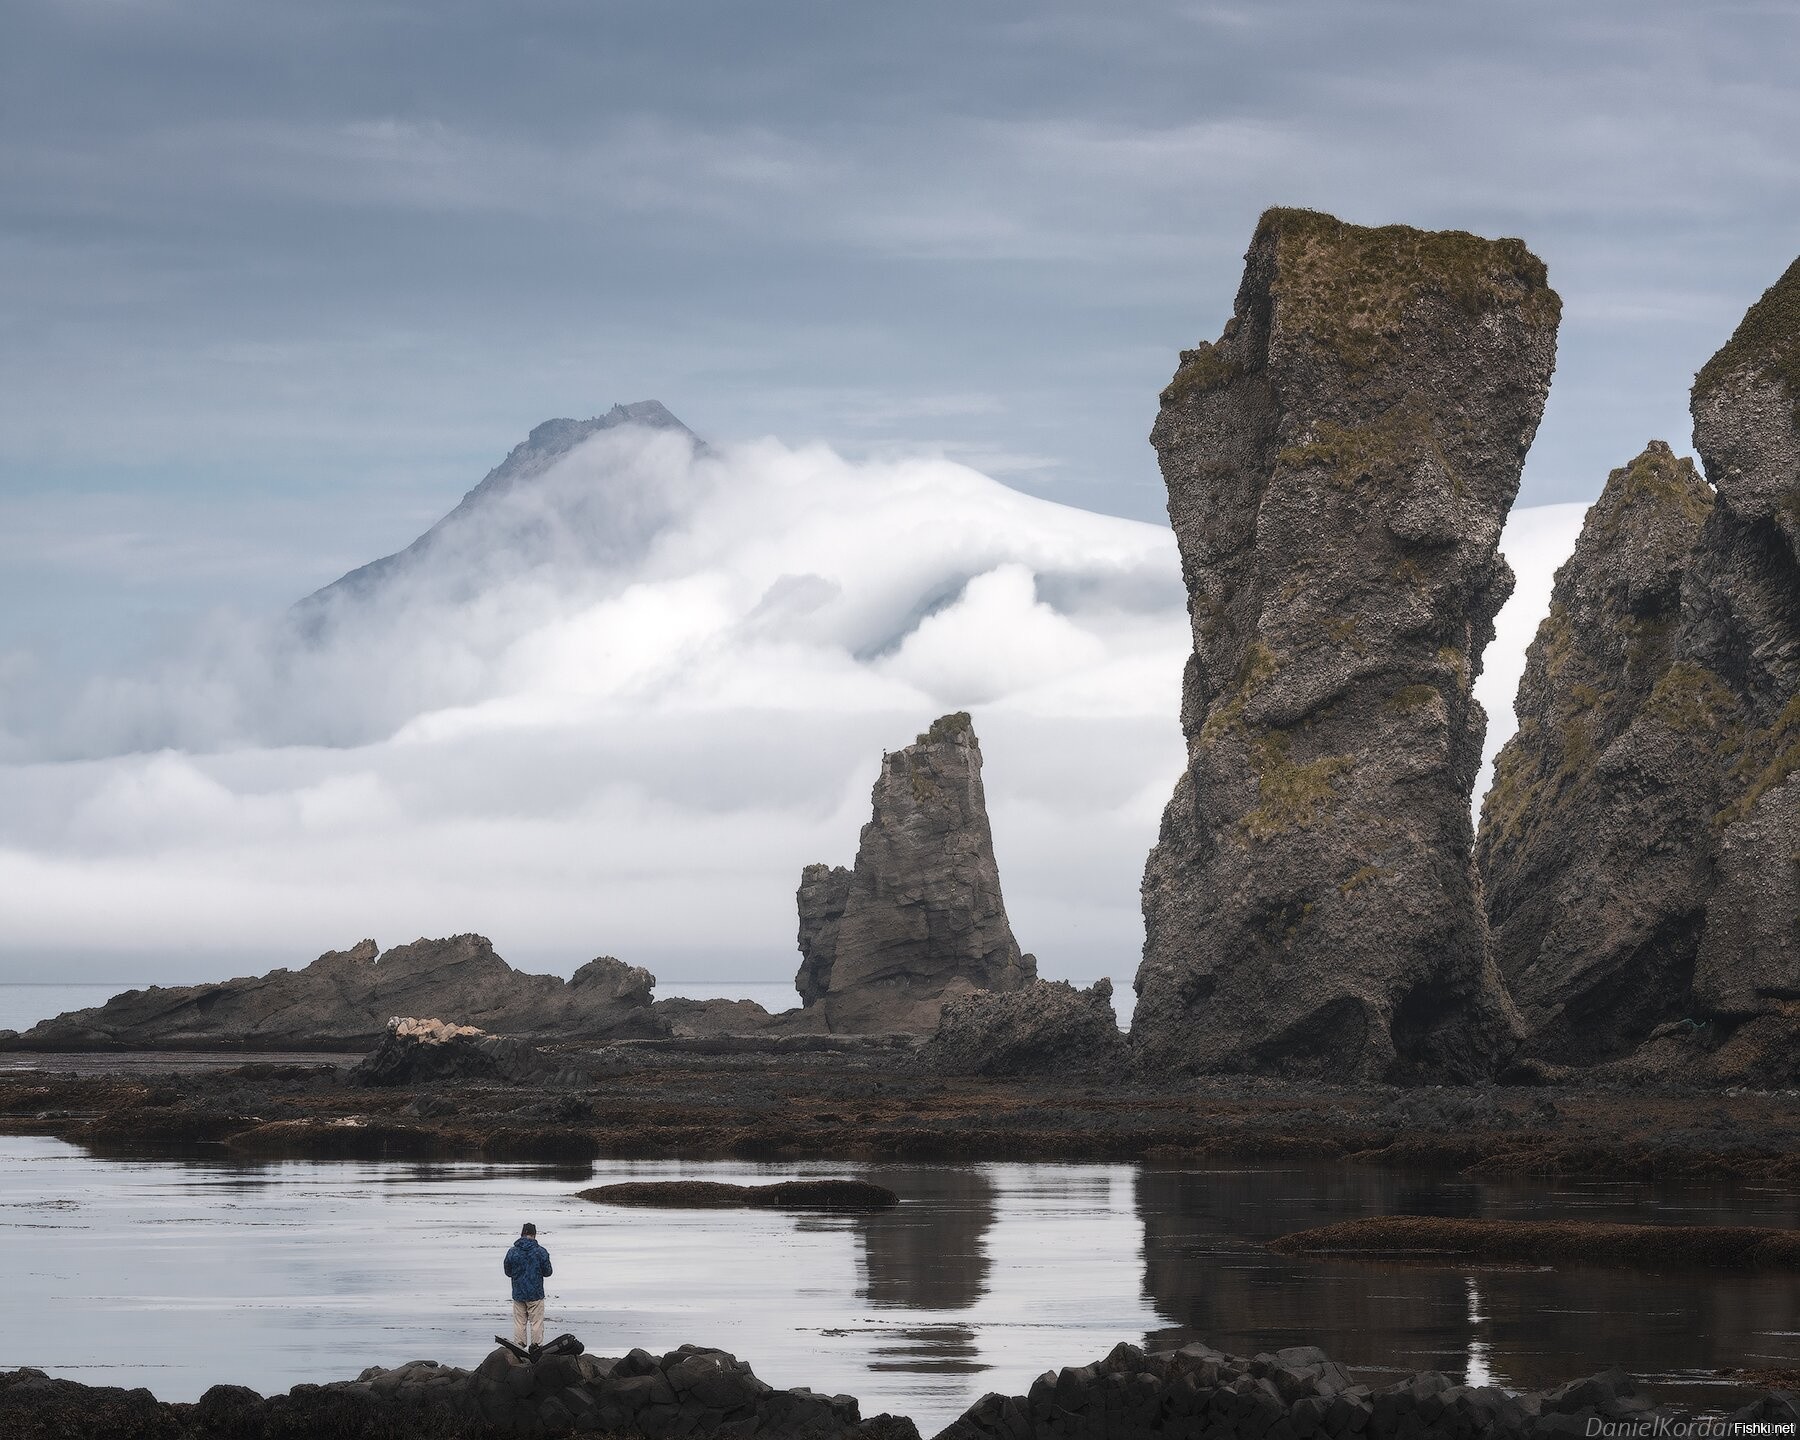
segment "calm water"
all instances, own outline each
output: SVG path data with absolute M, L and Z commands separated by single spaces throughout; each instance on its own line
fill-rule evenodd
M 0 1368 L 27 1364 L 79 1379 L 149 1386 L 164 1398 L 191 1398 L 222 1379 L 274 1390 L 424 1356 L 470 1365 L 486 1351 L 507 1310 L 499 1257 L 521 1220 L 534 1219 L 555 1258 L 548 1325 L 574 1331 L 601 1354 L 701 1341 L 735 1351 L 773 1383 L 856 1393 L 866 1409 L 911 1413 L 929 1434 L 987 1390 L 1022 1391 L 1044 1368 L 1095 1359 L 1119 1339 L 1204 1340 L 1243 1352 L 1314 1341 L 1352 1365 L 1430 1366 L 1464 1378 L 1537 1386 L 1615 1363 L 1690 1387 L 1721 1365 L 1800 1363 L 1800 1277 L 1386 1268 L 1287 1261 L 1262 1249 L 1264 1239 L 1309 1224 L 1379 1212 L 1640 1219 L 1795 1225 L 1800 1209 L 1794 1194 L 1746 1186 L 1514 1185 L 1331 1167 L 1164 1168 L 1072 1165 L 798 1166 L 616 1162 L 563 1170 L 473 1163 L 221 1163 L 92 1159 L 61 1141 L 0 1136 L 0 1272 L 8 1276 L 8 1303 L 0 1314 Z M 612 1210 L 573 1198 L 596 1178 L 696 1176 L 734 1180 L 868 1173 L 904 1196 L 899 1210 L 869 1217 Z
M 10 1029 L 23 1031 L 43 1020 L 62 1013 L 102 1005 L 115 994 L 138 987 L 127 983 L 81 984 L 33 983 L 10 983 L 0 983 L 0 1030 Z

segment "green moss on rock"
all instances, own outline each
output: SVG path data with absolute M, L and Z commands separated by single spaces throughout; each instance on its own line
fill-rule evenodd
M 1370 425 L 1345 428 L 1328 420 L 1317 421 L 1308 440 L 1283 448 L 1276 457 L 1281 463 L 1297 467 L 1324 466 L 1334 487 L 1353 491 L 1359 482 L 1375 482 L 1400 477 L 1411 471 L 1424 454 L 1432 453 L 1446 470 L 1450 468 L 1432 434 L 1429 422 L 1422 409 L 1405 404 L 1392 407 Z
M 1697 403 L 1718 388 L 1728 377 L 1749 371 L 1781 384 L 1795 405 L 1795 423 L 1800 427 L 1800 259 L 1796 260 L 1746 313 L 1729 341 L 1699 370 L 1692 392 Z
M 1196 395 L 1222 388 L 1238 378 L 1243 369 L 1237 362 L 1222 355 L 1213 344 L 1204 343 L 1197 348 L 1182 352 L 1180 365 L 1170 383 L 1160 394 L 1160 400 L 1165 405 L 1182 403 Z
M 1351 764 L 1347 756 L 1329 756 L 1308 762 L 1295 762 L 1290 756 L 1287 734 L 1277 731 L 1258 737 L 1252 754 L 1258 781 L 1258 806 L 1243 817 L 1242 826 L 1251 837 L 1262 841 L 1295 828 L 1310 826 L 1318 820 L 1321 808 L 1332 794 L 1335 777 Z
M 1353 371 L 1368 371 L 1396 357 L 1408 307 L 1420 298 L 1438 297 L 1473 317 L 1508 309 L 1516 309 L 1529 324 L 1554 325 L 1560 316 L 1560 298 L 1548 287 L 1545 265 L 1517 238 L 1490 240 L 1460 231 L 1424 231 L 1405 226 L 1359 227 L 1316 211 L 1274 207 L 1261 217 L 1256 236 L 1275 238 L 1278 259 L 1274 288 L 1283 324 L 1305 331 Z

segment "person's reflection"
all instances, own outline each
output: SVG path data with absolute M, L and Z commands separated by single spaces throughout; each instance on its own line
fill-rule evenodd
M 884 1167 L 868 1177 L 896 1191 L 903 1199 L 897 1208 L 858 1216 L 855 1223 L 863 1243 L 859 1296 L 877 1306 L 932 1311 L 961 1310 L 974 1306 L 985 1292 L 989 1270 L 984 1237 L 996 1218 L 996 1191 L 983 1172 L 972 1167 Z

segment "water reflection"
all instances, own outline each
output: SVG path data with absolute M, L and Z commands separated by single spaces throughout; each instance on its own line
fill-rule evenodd
M 1264 1248 L 1279 1233 L 1362 1214 L 1560 1215 L 1794 1226 L 1796 1197 L 1774 1188 L 1493 1183 L 1347 1167 L 1181 1169 L 1104 1165 L 805 1165 L 811 1175 L 867 1174 L 904 1197 L 899 1209 L 870 1215 L 614 1210 L 575 1198 L 595 1180 L 691 1177 L 750 1183 L 793 1175 L 792 1166 L 613 1161 L 579 1168 L 446 1161 L 191 1163 L 96 1158 L 55 1140 L 0 1137 L 0 1262 L 12 1302 L 0 1314 L 0 1369 L 23 1364 L 109 1384 L 147 1384 L 170 1399 L 190 1399 L 220 1380 L 275 1390 L 424 1356 L 472 1364 L 505 1316 L 499 1255 L 522 1219 L 535 1220 L 557 1260 L 549 1319 L 603 1353 L 700 1341 L 736 1351 L 772 1383 L 857 1393 L 867 1409 L 912 1414 L 931 1435 L 986 1391 L 1020 1392 L 1046 1367 L 1094 1360 L 1121 1338 L 1200 1339 L 1244 1352 L 1317 1342 L 1350 1364 L 1428 1366 L 1479 1382 L 1543 1385 L 1613 1364 L 1692 1377 L 1719 1365 L 1800 1365 L 1800 1277 L 1384 1267 L 1288 1260 Z
M 965 1310 L 977 1304 L 987 1288 L 990 1266 L 984 1241 L 996 1217 L 996 1190 L 983 1170 L 971 1167 L 877 1167 L 869 1177 L 905 1197 L 905 1203 L 894 1209 L 856 1217 L 856 1228 L 863 1250 L 857 1294 L 879 1307 L 937 1311 Z
M 1478 1182 L 1350 1167 L 1242 1168 L 1226 1171 L 1141 1170 L 1135 1180 L 1136 1207 L 1144 1223 L 1145 1297 L 1168 1325 L 1148 1331 L 1149 1343 L 1170 1344 L 1196 1339 L 1246 1353 L 1293 1344 L 1317 1343 L 1345 1363 L 1373 1370 L 1433 1367 L 1469 1382 L 1539 1387 L 1614 1364 L 1684 1387 L 1672 1392 L 1699 1401 L 1695 1389 L 1716 1367 L 1793 1364 L 1800 1355 L 1800 1281 L 1791 1276 L 1566 1268 L 1458 1269 L 1283 1259 L 1263 1247 L 1279 1234 L 1365 1214 L 1407 1214 L 1505 1218 L 1563 1218 L 1794 1227 L 1800 1213 L 1796 1196 L 1765 1186 L 1552 1182 Z

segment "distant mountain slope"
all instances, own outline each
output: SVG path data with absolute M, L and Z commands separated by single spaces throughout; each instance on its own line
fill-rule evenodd
M 463 599 L 497 573 L 544 563 L 556 557 L 559 539 L 567 535 L 568 511 L 581 508 L 582 496 L 534 497 L 527 482 L 537 481 L 585 441 L 602 432 L 633 426 L 685 436 L 696 452 L 706 452 L 705 444 L 660 402 L 654 399 L 616 405 L 603 415 L 584 420 L 557 417 L 541 423 L 452 510 L 406 548 L 358 567 L 297 603 L 294 616 L 311 630 L 389 595 L 397 588 L 431 575 L 433 591 L 451 590 Z M 584 477 L 591 489 L 604 489 L 606 474 Z M 554 511 L 562 523 L 549 523 Z

